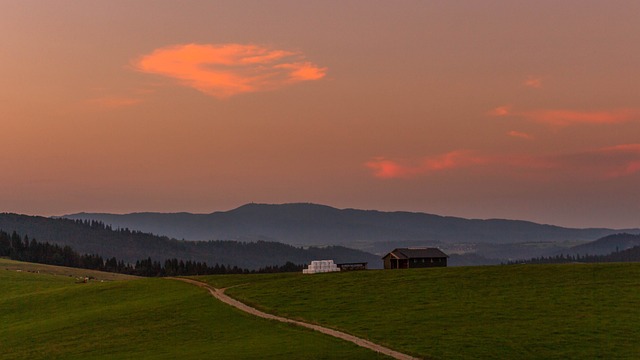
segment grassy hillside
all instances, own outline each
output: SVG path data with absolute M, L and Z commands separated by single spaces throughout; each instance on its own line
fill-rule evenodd
M 0 258 L 0 270 L 6 270 L 22 272 L 28 272 L 40 274 L 58 275 L 76 278 L 83 277 L 90 277 L 98 281 L 131 280 L 139 277 L 129 275 L 105 272 L 83 269 L 59 266 L 23 262 L 11 260 L 4 258 Z
M 366 359 L 376 358 L 376 354 L 348 343 L 306 330 L 249 316 L 215 300 L 205 291 L 195 286 L 168 279 L 140 279 L 131 281 L 76 283 L 74 277 L 31 273 L 25 271 L 7 270 L 2 266 L 0 273 L 0 359 L 175 359 L 179 358 L 198 359 L 278 359 L 289 358 L 328 359 L 343 358 Z
M 569 358 L 578 359 L 597 358 L 640 359 L 640 268 L 640 264 L 602 264 L 576 265 L 532 265 L 352 272 L 311 275 L 291 274 L 205 277 L 206 281 L 217 287 L 245 284 L 226 291 L 231 295 L 270 312 L 323 324 L 374 340 L 395 349 L 423 357 L 450 359 L 477 358 Z

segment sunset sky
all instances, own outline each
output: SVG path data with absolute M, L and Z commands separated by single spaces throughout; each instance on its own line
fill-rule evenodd
M 250 203 L 314 202 L 342 208 L 416 211 L 471 218 L 507 218 L 578 227 L 640 227 L 640 1 L 494 1 L 130 1 L 0 0 L 0 167 L 0 211 L 49 216 L 83 211 L 123 213 L 144 211 L 209 213 Z

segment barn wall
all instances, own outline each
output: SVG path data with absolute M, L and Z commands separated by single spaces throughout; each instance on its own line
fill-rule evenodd
M 390 256 L 386 256 L 388 257 L 383 258 L 384 269 L 391 269 L 391 265 Z
M 447 267 L 447 258 L 416 258 L 414 259 L 410 259 L 409 264 L 409 268 L 420 268 L 441 267 Z

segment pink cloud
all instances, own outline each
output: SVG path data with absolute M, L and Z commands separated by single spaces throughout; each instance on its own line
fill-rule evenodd
M 631 175 L 640 171 L 640 144 L 626 144 L 616 146 L 593 149 L 570 153 L 542 156 L 521 157 L 522 161 L 511 161 L 510 163 L 515 169 L 544 170 L 546 178 L 560 177 L 566 179 L 587 179 L 598 180 L 621 177 Z
M 594 168 L 598 171 L 594 174 L 608 178 L 616 178 L 631 175 L 640 172 L 640 144 L 626 144 L 609 147 L 605 147 L 588 152 L 584 155 L 589 158 L 588 168 Z
M 182 85 L 196 89 L 208 95 L 220 98 L 225 98 L 244 93 L 274 90 L 299 82 L 317 80 L 323 78 L 327 70 L 305 60 L 304 56 L 300 53 L 263 47 L 255 45 L 231 44 L 188 44 L 158 48 L 151 53 L 143 56 L 133 62 L 134 67 L 141 72 L 161 75 L 175 79 Z
M 507 133 L 509 136 L 514 137 L 530 140 L 531 139 L 533 139 L 533 136 L 529 134 L 522 132 L 512 130 Z
M 511 114 L 511 108 L 513 108 L 509 105 L 504 105 L 495 108 L 488 112 L 489 115 L 494 116 L 507 116 Z
M 486 162 L 487 160 L 477 156 L 473 152 L 465 150 L 457 150 L 451 152 L 435 156 L 424 157 L 418 161 L 411 163 L 386 159 L 381 157 L 375 158 L 365 163 L 365 166 L 371 169 L 375 177 L 382 178 L 409 178 L 455 168 L 465 167 Z
M 625 122 L 640 118 L 640 111 L 637 109 L 618 109 L 616 110 L 590 112 L 586 111 L 560 110 L 541 110 L 523 113 L 523 116 L 537 122 L 544 123 L 556 126 L 567 126 L 575 124 L 613 124 Z
M 542 88 L 542 79 L 538 77 L 533 76 L 529 76 L 523 83 L 524 86 L 538 89 L 541 88 Z
M 500 171 L 505 174 L 520 177 L 529 177 L 533 179 L 548 179 L 556 177 L 563 179 L 604 179 L 628 176 L 640 172 L 640 144 L 626 144 L 583 151 L 574 153 L 543 156 L 521 155 L 498 155 L 482 154 L 466 150 L 459 150 L 440 155 L 426 157 L 412 162 L 392 160 L 385 158 L 375 158 L 365 163 L 365 166 L 372 170 L 373 176 L 381 179 L 398 178 L 411 178 L 419 176 L 427 176 L 441 171 L 474 166 L 482 166 L 490 168 L 492 172 Z
M 382 178 L 404 178 L 412 176 L 412 168 L 402 165 L 396 161 L 386 159 L 381 157 L 377 157 L 365 163 L 365 165 L 373 171 L 375 177 Z
M 512 111 L 510 106 L 500 106 L 490 111 L 488 115 L 497 116 L 511 116 L 523 118 L 532 121 L 558 127 L 563 127 L 580 124 L 591 124 L 595 125 L 610 124 L 617 124 L 636 120 L 640 120 L 640 109 L 634 108 L 629 108 L 600 111 L 555 110 L 547 110 L 547 109 L 527 111 Z

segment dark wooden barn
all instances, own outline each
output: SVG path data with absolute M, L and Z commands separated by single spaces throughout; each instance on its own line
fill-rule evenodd
M 429 267 L 446 267 L 448 255 L 447 255 L 437 248 L 397 248 L 392 251 L 383 257 L 384 265 L 385 270 L 386 269 L 426 268 Z

